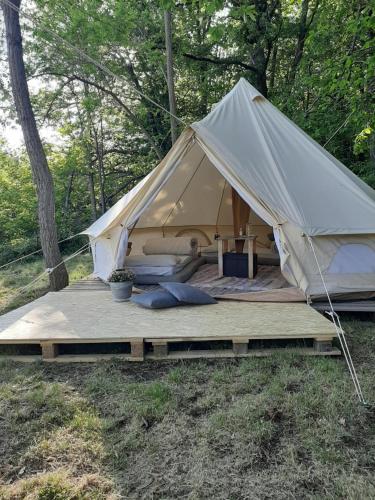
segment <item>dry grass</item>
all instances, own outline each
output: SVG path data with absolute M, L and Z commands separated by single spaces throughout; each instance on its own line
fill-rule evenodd
M 48 276 L 42 279 L 24 293 L 14 297 L 15 292 L 29 283 L 43 272 L 45 268 L 43 261 L 40 257 L 35 257 L 15 264 L 9 267 L 0 270 L 0 314 L 2 314 L 36 299 L 48 292 Z M 74 281 L 83 278 L 92 272 L 92 257 L 88 254 L 80 255 L 67 262 L 67 267 L 70 281 Z
M 146 363 L 104 362 L 93 365 L 32 365 L 3 361 L 0 366 L 0 472 L 2 483 L 0 499 L 104 499 L 129 498 L 192 499 L 337 498 L 354 499 L 375 498 L 375 414 L 357 404 L 343 360 L 306 358 L 279 354 L 270 358 L 218 361 Z M 375 401 L 374 373 L 375 357 L 373 323 L 346 323 L 360 377 L 369 400 Z

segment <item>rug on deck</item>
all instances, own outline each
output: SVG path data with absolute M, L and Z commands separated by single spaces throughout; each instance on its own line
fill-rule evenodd
M 288 288 L 291 286 L 282 275 L 279 267 L 275 266 L 258 266 L 258 272 L 254 279 L 231 277 L 226 276 L 218 278 L 218 264 L 203 264 L 186 283 L 200 288 L 213 296 L 228 294 L 265 291 L 273 289 Z M 138 288 L 149 291 L 158 289 L 160 285 L 137 285 Z

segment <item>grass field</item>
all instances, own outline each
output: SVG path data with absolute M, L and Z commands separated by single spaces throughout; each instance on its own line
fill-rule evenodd
M 0 315 L 10 310 L 25 304 L 47 293 L 48 289 L 48 278 L 47 276 L 39 281 L 36 286 L 13 298 L 16 291 L 29 283 L 43 272 L 45 268 L 43 261 L 39 256 L 26 261 L 22 261 L 11 266 L 0 270 Z M 69 261 L 66 264 L 69 274 L 70 281 L 74 281 L 83 278 L 92 272 L 92 257 L 88 254 L 80 255 Z
M 232 360 L 128 363 L 117 361 L 67 365 L 38 363 L 24 364 L 0 359 L 0 499 L 77 500 L 120 499 L 317 499 L 375 499 L 375 413 L 357 403 L 343 359 L 306 358 L 279 353 L 269 358 Z M 375 402 L 375 331 L 373 323 L 346 321 L 345 326 L 364 392 L 370 402 Z M 87 268 L 90 262 L 85 257 L 73 271 L 78 278 Z

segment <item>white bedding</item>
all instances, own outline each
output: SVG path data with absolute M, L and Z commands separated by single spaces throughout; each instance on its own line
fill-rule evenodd
M 173 275 L 180 271 L 188 264 L 192 261 L 192 256 L 178 256 L 180 261 L 174 265 L 163 266 L 155 265 L 141 265 L 133 266 L 127 265 L 127 268 L 133 271 L 137 275 L 168 276 Z M 150 257 L 158 257 L 155 255 L 153 256 L 147 256 Z

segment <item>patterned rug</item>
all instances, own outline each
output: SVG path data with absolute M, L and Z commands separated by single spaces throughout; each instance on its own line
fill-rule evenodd
M 258 266 L 258 272 L 254 279 L 231 277 L 218 277 L 218 268 L 217 264 L 205 264 L 198 269 L 198 271 L 186 282 L 199 288 L 214 296 L 231 293 L 240 293 L 264 291 L 273 289 L 286 288 L 291 286 L 282 275 L 279 267 L 275 266 Z M 138 288 L 145 290 L 155 290 L 159 288 L 159 285 L 138 285 Z

